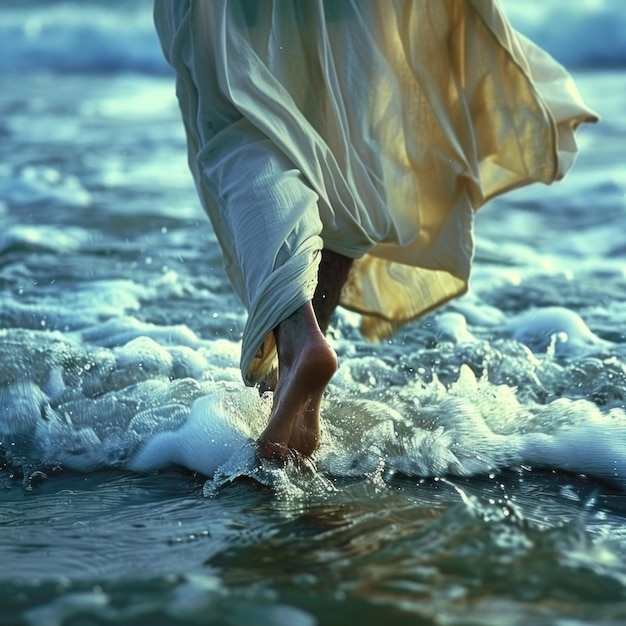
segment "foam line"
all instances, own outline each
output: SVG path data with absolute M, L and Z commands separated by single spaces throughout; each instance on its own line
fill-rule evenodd
M 615 485 L 626 491 L 626 427 L 617 427 L 613 425 L 609 428 L 604 428 L 600 425 L 584 425 L 563 429 L 552 435 L 539 434 L 529 435 L 525 438 L 522 453 L 525 464 L 540 467 L 548 467 L 588 475 Z
M 190 416 L 183 426 L 174 431 L 160 433 L 147 441 L 129 464 L 129 469 L 136 471 L 147 472 L 172 466 L 181 466 L 211 477 L 218 467 L 230 459 L 236 450 L 249 440 L 228 418 L 223 402 L 223 396 L 217 394 L 199 398 L 192 404 Z

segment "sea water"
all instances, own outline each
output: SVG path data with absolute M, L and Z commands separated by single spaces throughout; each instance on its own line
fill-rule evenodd
M 623 624 L 626 620 L 626 198 L 626 14 L 619 0 L 533 3 L 509 0 L 503 5 L 516 26 L 572 69 L 585 100 L 601 114 L 603 122 L 580 131 L 581 157 L 566 181 L 552 187 L 535 186 L 504 196 L 479 211 L 476 222 L 477 249 L 470 293 L 376 345 L 361 340 L 356 316 L 340 309 L 329 333 L 341 364 L 324 400 L 321 444 L 313 465 L 297 468 L 257 462 L 252 443 L 267 421 L 271 399 L 243 386 L 237 364 L 245 315 L 222 270 L 218 244 L 200 207 L 185 162 L 185 144 L 170 73 L 162 59 L 153 29 L 150 2 L 44 2 L 4 0 L 0 14 L 0 624 L 380 624 Z

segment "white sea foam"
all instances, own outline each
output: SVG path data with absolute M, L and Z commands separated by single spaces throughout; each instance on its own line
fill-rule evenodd
M 197 399 L 191 407 L 190 414 L 183 426 L 174 431 L 162 432 L 146 442 L 128 464 L 130 468 L 136 471 L 149 471 L 171 466 L 182 466 L 212 476 L 220 466 L 229 461 L 234 455 L 235 451 L 251 441 L 251 437 L 246 416 L 268 413 L 255 390 L 242 390 L 241 387 L 216 386 L 211 394 Z
M 7 203 L 18 207 L 44 204 L 48 206 L 55 204 L 72 207 L 86 207 L 91 201 L 91 195 L 74 176 L 63 176 L 57 169 L 46 166 L 26 166 L 17 175 L 7 176 L 4 180 L 0 180 L 0 195 Z
M 623 414 L 619 420 L 607 421 L 604 425 L 589 423 L 576 427 L 564 428 L 554 435 L 540 435 L 530 436 L 524 441 L 521 455 L 526 463 L 533 466 L 551 467 L 579 474 L 585 474 L 626 489 L 626 424 Z
M 565 307 L 548 307 L 531 309 L 511 318 L 505 326 L 505 331 L 516 340 L 528 346 L 535 352 L 544 351 L 550 348 L 560 354 L 569 353 L 583 349 L 594 349 L 606 344 L 591 331 L 579 315 Z
M 79 249 L 87 237 L 83 229 L 75 228 L 67 228 L 62 230 L 53 226 L 39 225 L 35 227 L 17 224 L 5 227 L 0 233 L 0 254 L 15 248 L 24 248 L 63 253 Z
M 213 477 L 221 484 L 245 475 L 273 484 L 284 475 L 256 459 L 253 444 L 267 421 L 272 401 L 234 379 L 236 347 L 230 345 L 220 358 L 203 358 L 191 347 L 160 344 L 143 334 L 118 347 L 91 347 L 57 333 L 13 330 L 0 331 L 0 442 L 13 463 L 58 463 L 71 470 L 90 471 L 103 467 L 127 468 L 137 471 L 152 471 L 180 466 Z M 418 376 L 397 387 L 384 383 L 398 374 L 373 357 L 346 361 L 332 384 L 323 406 L 322 440 L 316 458 L 320 473 L 335 477 L 364 476 L 382 468 L 411 476 L 474 475 L 525 465 L 548 467 L 588 474 L 626 488 L 626 415 L 621 407 L 603 411 L 587 400 L 556 399 L 546 404 L 522 402 L 514 386 L 493 384 L 484 376 L 478 379 L 468 366 L 462 365 L 457 381 L 446 386 L 435 377 L 428 384 Z M 371 386 L 357 382 L 364 375 L 376 380 Z M 213 357 L 218 357 L 219 345 L 212 345 Z

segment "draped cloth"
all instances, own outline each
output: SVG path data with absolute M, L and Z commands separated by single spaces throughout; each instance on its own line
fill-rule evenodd
M 177 73 L 177 94 L 187 135 L 189 163 L 201 201 L 215 228 L 229 278 L 249 313 L 243 336 L 241 369 L 248 385 L 261 381 L 275 362 L 274 327 L 313 297 L 322 247 L 356 260 L 341 295 L 341 304 L 362 314 L 361 333 L 373 341 L 387 336 L 400 326 L 466 291 L 473 252 L 473 212 L 495 195 L 536 181 L 550 183 L 562 177 L 576 157 L 574 130 L 582 121 L 595 121 L 596 115 L 584 105 L 570 76 L 555 60 L 512 28 L 495 0 L 155 0 L 155 21 L 165 56 Z

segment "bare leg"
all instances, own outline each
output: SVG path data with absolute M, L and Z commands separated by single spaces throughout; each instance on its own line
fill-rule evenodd
M 328 328 L 332 315 L 339 303 L 342 289 L 349 275 L 353 260 L 324 248 L 318 272 L 318 282 L 313 301 L 313 306 L 321 331 L 325 334 Z
M 274 402 L 269 422 L 257 443 L 259 453 L 263 458 L 286 459 L 294 452 L 310 457 L 318 445 L 320 432 L 320 407 L 324 392 L 337 367 L 337 356 L 324 337 L 331 316 L 338 303 L 341 289 L 347 277 L 351 261 L 337 254 L 324 250 L 319 272 L 318 285 L 313 302 L 307 303 L 278 325 L 275 332 L 279 362 L 279 379 L 274 392 Z
M 325 335 L 334 312 L 339 303 L 341 291 L 347 279 L 353 260 L 324 248 L 318 272 L 318 282 L 312 303 L 320 330 Z M 277 371 L 273 370 L 261 384 L 258 391 L 261 395 L 267 391 L 272 391 L 276 388 L 278 381 Z

